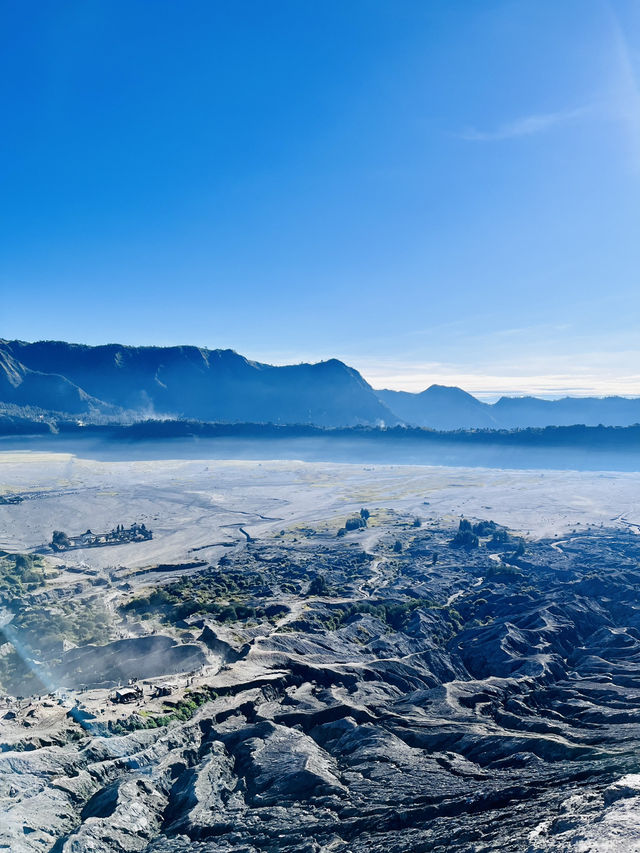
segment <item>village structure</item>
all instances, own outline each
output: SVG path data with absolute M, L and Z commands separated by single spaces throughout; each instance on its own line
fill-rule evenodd
M 132 679 L 126 687 L 119 687 L 109 696 L 112 703 L 119 704 L 129 704 L 138 700 L 145 698 L 144 687 Z M 152 689 L 149 695 L 151 699 L 156 699 L 170 696 L 176 688 L 175 684 L 165 683 L 152 684 Z
M 62 531 L 54 531 L 50 547 L 57 552 L 81 548 L 102 547 L 111 545 L 145 541 L 153 538 L 152 531 L 147 528 L 144 523 L 140 524 L 134 523 L 126 529 L 123 525 L 118 525 L 110 531 L 105 533 L 94 533 L 89 529 L 78 536 L 70 536 Z

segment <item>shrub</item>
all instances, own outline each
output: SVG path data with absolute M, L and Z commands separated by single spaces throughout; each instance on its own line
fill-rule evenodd
M 68 535 L 64 532 L 59 530 L 54 530 L 53 532 L 51 544 L 57 548 L 69 548 L 71 545 Z
M 472 529 L 475 534 L 479 536 L 487 536 L 494 532 L 497 528 L 496 522 L 492 521 L 488 521 L 482 520 L 475 524 Z
M 319 596 L 326 595 L 328 590 L 327 583 L 325 577 L 321 575 L 316 575 L 311 581 L 309 588 L 309 595 Z
M 477 535 L 470 530 L 459 530 L 451 541 L 449 546 L 456 547 L 461 547 L 470 550 L 479 547 L 479 540 Z

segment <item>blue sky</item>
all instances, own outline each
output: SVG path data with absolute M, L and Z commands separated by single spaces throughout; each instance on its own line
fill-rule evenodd
M 80 0 L 29 4 L 0 0 L 0 337 L 230 347 L 254 359 L 279 363 L 342 357 L 375 385 L 418 390 L 437 380 L 489 396 L 502 392 L 640 394 L 640 6 L 631 0 L 236 0 L 232 2 Z

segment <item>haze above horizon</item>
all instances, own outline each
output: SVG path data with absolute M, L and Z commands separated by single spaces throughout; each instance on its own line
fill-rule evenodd
M 505 394 L 640 395 L 640 282 L 640 88 L 640 8 L 630 0 L 489 0 L 485 3 L 354 0 L 350 3 L 169 2 L 105 1 L 42 3 L 37 12 L 16 4 L 3 10 L 0 105 L 5 120 L 0 165 L 0 337 L 231 348 L 252 359 L 277 364 L 338 358 L 358 369 L 373 386 L 418 391 L 433 383 L 459 386 L 483 399 Z

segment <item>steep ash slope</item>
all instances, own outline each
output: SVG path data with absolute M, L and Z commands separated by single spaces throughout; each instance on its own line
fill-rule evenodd
M 111 407 L 85 393 L 83 390 L 63 376 L 54 372 L 33 370 L 24 366 L 8 352 L 3 350 L 0 343 L 0 400 L 22 406 L 34 406 L 49 410 L 66 412 L 72 414 L 85 413 L 92 410 L 109 412 Z

